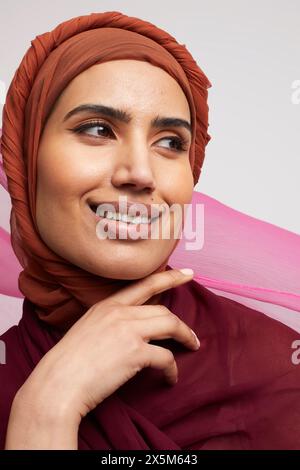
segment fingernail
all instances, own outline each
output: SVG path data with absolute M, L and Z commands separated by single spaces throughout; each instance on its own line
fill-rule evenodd
M 183 273 L 185 275 L 193 275 L 194 273 L 193 269 L 187 268 L 182 268 L 184 269 L 179 269 L 179 271 Z
M 196 334 L 193 330 L 191 330 L 193 334 L 195 337 L 198 347 L 199 349 L 200 345 L 200 341 Z

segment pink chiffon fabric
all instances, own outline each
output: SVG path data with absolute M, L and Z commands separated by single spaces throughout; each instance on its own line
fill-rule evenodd
M 201 284 L 216 294 L 230 298 L 277 320 L 300 332 L 300 235 L 240 212 L 201 192 L 193 191 L 192 201 L 187 210 L 185 227 L 193 227 L 191 233 L 184 231 L 181 239 L 169 259 L 169 265 L 174 268 L 191 267 L 195 272 L 194 280 Z M 0 295 L 22 299 L 23 295 L 18 288 L 18 276 L 22 269 L 11 247 L 10 233 L 0 226 Z M 21 309 L 15 317 L 11 317 L 9 325 L 6 319 L 0 316 L 0 332 L 12 325 L 17 323 L 21 316 Z M 7 191 L 7 184 L 0 153 L 0 183 Z M 0 208 L 5 205 L 4 197 L 0 195 Z M 196 230 L 197 236 L 191 237 Z M 201 222 L 199 227 L 199 213 Z M 196 226 L 196 213 L 198 224 Z

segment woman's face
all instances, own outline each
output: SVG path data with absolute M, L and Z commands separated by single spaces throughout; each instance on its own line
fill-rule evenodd
M 148 204 L 166 208 L 176 204 L 182 208 L 191 201 L 193 189 L 193 178 L 189 160 L 191 141 L 190 131 L 184 126 L 169 122 L 157 122 L 158 118 L 176 118 L 192 123 L 188 102 L 179 84 L 165 71 L 146 62 L 135 60 L 116 60 L 92 66 L 73 79 L 60 96 L 47 122 L 42 135 L 38 153 L 36 214 L 38 229 L 43 240 L 53 251 L 72 263 L 96 275 L 117 279 L 137 279 L 148 275 L 159 267 L 172 252 L 177 241 L 173 231 L 176 223 L 173 211 L 169 212 L 171 237 L 162 236 L 162 229 L 157 238 L 99 238 L 96 228 L 99 221 L 89 205 L 114 201 L 118 203 L 120 196 L 126 197 L 128 203 Z M 124 111 L 112 114 L 94 109 L 84 111 L 65 118 L 68 113 L 79 105 L 99 105 Z

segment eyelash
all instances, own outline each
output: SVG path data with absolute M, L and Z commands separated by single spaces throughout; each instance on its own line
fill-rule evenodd
M 95 127 L 100 126 L 109 130 L 110 133 L 113 134 L 113 132 L 110 127 L 106 124 L 100 121 L 90 121 L 90 122 L 83 124 L 72 130 L 74 132 L 77 134 L 83 134 L 85 130 Z M 159 140 L 170 139 L 168 140 L 173 140 L 179 147 L 179 149 L 178 149 L 171 148 L 170 150 L 178 153 L 186 151 L 188 149 L 188 145 L 189 141 L 187 139 L 179 137 L 171 136 L 166 136 Z M 97 139 L 106 138 L 108 137 L 98 136 L 100 137 L 92 136 L 88 136 Z

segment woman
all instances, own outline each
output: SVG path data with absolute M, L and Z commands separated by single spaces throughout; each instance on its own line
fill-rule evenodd
M 23 267 L 18 286 L 25 297 L 21 322 L 0 337 L 6 346 L 7 363 L 0 369 L 2 387 L 0 421 L 1 449 L 295 449 L 300 447 L 299 367 L 291 361 L 291 345 L 295 339 L 295 331 L 237 302 L 214 294 L 193 280 L 192 273 L 169 269 L 168 260 L 179 241 L 174 235 L 183 224 L 180 214 L 190 201 L 201 171 L 208 135 L 207 87 L 211 84 L 186 49 L 167 33 L 144 21 L 115 12 L 96 13 L 64 22 L 53 31 L 37 37 L 25 56 L 8 91 L 3 117 L 2 154 L 12 202 L 11 224 L 12 246 Z M 120 234 L 132 230 L 126 221 L 118 222 L 100 216 L 103 203 L 110 203 L 119 213 L 121 196 L 126 198 L 130 209 L 134 203 L 147 210 L 156 209 L 155 220 L 136 224 L 139 229 L 157 226 L 158 222 L 169 221 L 172 236 L 166 238 L 162 222 L 156 238 L 121 239 Z M 101 238 L 101 224 L 112 237 Z M 169 209 L 174 203 L 181 210 L 173 213 Z

